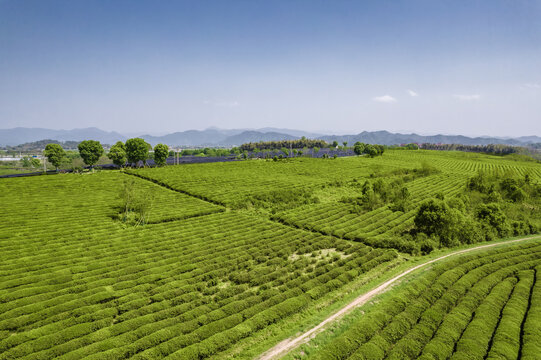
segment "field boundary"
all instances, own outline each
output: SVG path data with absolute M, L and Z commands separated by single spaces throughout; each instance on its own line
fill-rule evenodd
M 287 353 L 308 341 L 316 335 L 325 330 L 326 326 L 339 319 L 354 309 L 365 304 L 376 296 L 385 292 L 401 279 L 407 275 L 417 270 L 433 263 L 438 262 L 452 256 L 458 255 L 478 250 L 519 242 L 541 238 L 539 235 L 536 235 L 523 238 L 482 245 L 466 249 L 458 250 L 417 265 L 397 275 L 371 290 L 359 296 L 336 312 L 311 329 L 298 336 L 284 340 L 265 352 L 257 359 L 262 360 L 267 360 L 276 359 L 280 356 L 286 355 Z
M 225 204 L 215 200 L 210 199 L 204 196 L 196 195 L 188 192 L 184 190 L 177 189 L 161 181 L 141 175 L 136 173 L 125 171 L 124 170 L 123 174 L 134 176 L 151 182 L 161 186 L 170 190 L 176 192 L 193 197 L 197 198 L 204 201 L 211 203 L 218 206 L 227 207 Z

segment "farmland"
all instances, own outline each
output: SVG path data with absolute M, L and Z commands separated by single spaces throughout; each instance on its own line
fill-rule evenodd
M 534 183 L 541 180 L 541 168 L 537 162 L 517 161 L 500 157 L 458 152 L 390 151 L 383 157 L 371 159 L 353 157 L 330 160 L 301 159 L 287 162 L 277 162 L 254 161 L 248 167 L 241 163 L 211 164 L 187 167 L 190 171 L 179 172 L 172 168 L 136 170 L 132 173 L 177 190 L 189 193 L 235 209 L 246 209 L 270 215 L 273 220 L 295 227 L 350 240 L 359 241 L 371 246 L 396 248 L 406 252 L 415 252 L 414 245 L 407 239 L 398 239 L 403 232 L 411 228 L 419 205 L 425 200 L 435 197 L 451 199 L 464 192 L 465 183 L 472 177 L 481 172 L 499 177 L 507 176 L 521 178 L 529 176 Z M 407 207 L 398 210 L 386 203 L 377 203 L 369 209 L 359 209 L 356 203 L 365 181 L 387 183 L 391 187 L 405 187 L 409 195 Z M 538 210 L 540 196 L 536 194 L 535 204 L 516 204 L 502 203 L 512 214 L 523 213 L 516 218 L 535 222 L 535 226 L 541 226 L 541 220 Z M 464 206 L 475 207 L 479 203 L 479 199 L 473 199 Z
M 319 343 L 317 350 L 310 346 L 303 347 L 307 359 L 528 359 L 538 359 L 541 351 L 539 336 L 541 329 L 539 319 L 541 288 L 541 247 L 538 241 L 509 246 L 504 248 L 479 251 L 439 263 L 410 282 L 406 282 L 392 292 L 380 302 L 366 309 L 361 308 L 352 313 L 348 323 L 314 341 Z
M 433 251 L 466 243 L 459 238 L 445 242 L 447 234 L 411 235 L 420 205 L 431 199 L 442 199 L 453 211 L 466 204 L 464 219 L 477 216 L 466 207 L 497 204 L 506 221 L 493 226 L 482 218 L 474 224 L 494 235 L 484 240 L 535 233 L 541 225 L 537 185 L 541 180 L 541 166 L 525 159 L 456 152 L 396 151 L 375 158 L 349 157 L 334 159 L 295 158 L 276 161 L 254 160 L 9 179 L 0 180 L 3 213 L 0 231 L 0 359 L 33 358 L 155 359 L 165 357 L 183 359 L 251 357 L 266 346 L 250 340 L 273 328 L 270 341 L 277 342 L 299 330 L 290 326 L 293 318 L 307 326 L 324 308 L 368 282 L 385 275 L 430 251 L 419 244 L 430 244 Z M 531 336 L 537 332 L 535 318 L 539 290 L 537 266 L 541 265 L 539 244 L 535 242 L 460 257 L 436 266 L 402 288 L 394 299 L 380 303 L 368 317 L 362 317 L 351 327 L 310 356 L 325 358 L 329 351 L 339 358 L 372 354 L 394 358 L 428 356 L 438 351 L 457 358 L 478 348 L 471 341 L 482 341 L 496 358 L 505 338 L 513 338 L 525 355 L 535 350 Z M 514 192 L 507 194 L 502 187 L 500 199 L 480 186 L 468 191 L 465 185 L 481 175 L 489 188 L 495 180 L 490 175 L 513 179 Z M 126 217 L 126 193 L 145 204 L 145 214 L 135 222 Z M 376 196 L 368 203 L 359 197 L 368 183 Z M 487 325 L 479 330 L 457 314 L 476 312 L 471 323 Z M 452 334 L 455 343 L 442 347 L 444 334 Z M 337 353 L 343 341 L 348 344 L 347 353 Z M 370 321 L 370 331 L 357 332 Z M 517 201 L 507 199 L 517 193 L 521 196 Z M 516 311 L 525 319 L 517 324 Z M 399 197 L 402 188 L 408 196 Z M 436 335 L 427 335 L 427 327 Z

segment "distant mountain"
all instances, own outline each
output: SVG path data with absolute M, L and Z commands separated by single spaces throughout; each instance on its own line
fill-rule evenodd
M 245 131 L 241 133 L 233 136 L 229 136 L 220 143 L 223 145 L 240 145 L 245 143 L 254 142 L 267 141 L 286 140 L 290 140 L 299 139 L 299 137 L 277 132 L 271 132 L 249 131 Z
M 95 128 L 89 128 L 66 130 L 56 130 L 41 128 L 27 128 L 17 127 L 19 128 L 7 129 L 0 129 L 0 146 L 10 146 L 39 141 L 45 139 L 49 139 L 61 141 L 79 141 L 91 139 L 93 140 L 97 140 L 105 144 L 113 144 L 117 141 L 125 141 L 126 137 L 116 132 L 108 132 Z
M 491 137 L 475 137 L 473 138 L 460 135 L 440 135 L 426 136 L 415 134 L 404 134 L 392 133 L 385 131 L 365 132 L 354 135 L 332 136 L 323 136 L 319 138 L 329 142 L 336 141 L 340 143 L 347 141 L 350 145 L 358 141 L 366 143 L 376 144 L 391 145 L 411 143 L 457 144 L 470 145 L 502 144 L 519 146 L 538 141 L 531 141 L 539 138 L 535 136 L 525 137 L 514 139 L 507 139 Z
M 392 145 L 399 144 L 416 143 L 452 144 L 475 145 L 502 144 L 522 146 L 535 143 L 541 143 L 541 136 L 526 136 L 515 138 L 477 137 L 468 137 L 460 135 L 435 135 L 427 136 L 415 134 L 402 134 L 385 131 L 362 132 L 358 134 L 344 135 L 324 135 L 298 130 L 273 128 L 249 129 L 222 129 L 213 127 L 203 130 L 191 130 L 173 133 L 161 136 L 145 135 L 140 136 L 154 146 L 158 143 L 162 143 L 172 146 L 188 147 L 205 146 L 233 146 L 251 142 L 299 139 L 303 136 L 313 139 L 320 139 L 330 142 L 336 141 L 340 143 L 347 141 L 350 146 L 358 141 L 366 143 Z M 55 130 L 40 128 L 19 128 L 0 130 L 0 146 L 12 146 L 39 141 L 45 139 L 50 139 L 64 142 L 69 141 L 80 141 L 90 139 L 97 140 L 105 144 L 113 144 L 117 141 L 125 141 L 128 137 L 116 132 L 108 132 L 95 128 L 88 128 L 68 130 Z
M 154 136 L 146 135 L 140 136 L 152 145 L 159 143 L 163 143 L 172 146 L 229 146 L 240 145 L 244 143 L 251 142 L 282 140 L 290 140 L 300 138 L 286 133 L 257 131 L 249 130 L 226 130 L 214 128 L 203 130 L 191 130 L 182 132 L 178 132 L 162 136 Z M 300 131 L 298 133 L 304 133 Z
M 267 133 L 271 132 L 276 133 L 280 133 L 289 135 L 300 138 L 304 136 L 304 137 L 309 138 L 318 138 L 322 136 L 324 136 L 324 134 L 313 133 L 300 130 L 289 129 L 277 128 L 268 127 L 264 128 L 256 129 L 255 131 Z
M 541 143 L 541 137 L 537 136 L 523 136 L 516 139 L 518 140 L 525 143 Z
M 78 150 L 79 141 L 66 141 L 64 142 L 56 140 L 50 139 L 45 139 L 33 142 L 25 143 L 13 146 L 6 146 L 6 150 L 17 151 L 17 152 L 38 151 L 42 150 L 49 144 L 57 144 L 61 145 L 63 149 L 68 150 Z
M 182 132 L 177 132 L 162 136 L 143 135 L 140 137 L 154 146 L 159 143 L 163 143 L 172 146 L 191 146 L 212 145 L 221 142 L 229 136 L 220 130 L 213 129 L 201 130 L 203 131 L 195 130 L 190 130 Z

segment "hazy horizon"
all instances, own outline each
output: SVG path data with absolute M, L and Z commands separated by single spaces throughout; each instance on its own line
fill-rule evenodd
M 43 129 L 59 131 L 69 131 L 93 128 L 111 133 L 115 132 L 127 137 L 135 137 L 147 135 L 152 136 L 162 136 L 182 132 L 195 130 L 196 131 L 202 131 L 214 129 L 225 131 L 233 130 L 252 131 L 260 131 L 264 130 L 266 132 L 272 131 L 279 132 L 280 130 L 287 131 L 300 131 L 314 134 L 320 136 L 332 136 L 355 135 L 359 134 L 365 131 L 370 132 L 376 132 L 385 131 L 396 134 L 409 135 L 413 134 L 423 136 L 435 136 L 439 135 L 446 136 L 464 136 L 472 138 L 480 137 L 481 138 L 501 138 L 501 139 L 526 137 L 531 136 L 539 136 L 534 134 L 513 136 L 503 136 L 482 134 L 478 135 L 474 134 L 470 135 L 462 133 L 446 133 L 442 132 L 436 133 L 430 133 L 419 131 L 390 131 L 386 129 L 364 130 L 348 132 L 343 132 L 332 130 L 319 130 L 313 131 L 296 128 L 279 128 L 269 127 L 247 128 L 223 128 L 212 126 L 200 129 L 191 128 L 185 130 L 181 130 L 166 132 L 162 131 L 160 132 L 152 131 L 134 132 L 130 130 L 125 131 L 109 130 L 95 127 L 77 128 L 43 128 Z M 18 127 L 20 128 L 33 129 L 37 129 L 42 127 Z M 10 130 L 15 128 L 0 128 L 0 130 Z
M 541 1 L 483 1 L 461 2 L 405 1 L 392 2 L 310 1 L 265 2 L 259 1 L 202 2 L 98 1 L 20 1 L 0 0 L 0 128 L 35 127 L 58 129 L 95 127 L 108 131 L 136 134 L 161 134 L 213 127 L 226 129 L 275 127 L 322 133 L 349 134 L 381 130 L 403 133 L 512 137 L 541 134 Z

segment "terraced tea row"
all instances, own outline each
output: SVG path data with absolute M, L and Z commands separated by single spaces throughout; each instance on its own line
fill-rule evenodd
M 115 172 L 100 172 L 100 173 L 80 175 L 70 174 L 54 176 L 7 179 L 1 183 L 2 199 L 4 210 L 4 221 L 9 222 L 9 226 L 5 230 L 16 228 L 18 233 L 24 233 L 44 230 L 53 232 L 55 228 L 64 228 L 58 223 L 65 223 L 68 230 L 70 225 L 76 226 L 91 225 L 99 226 L 103 220 L 108 222 L 122 212 L 122 201 L 119 195 L 126 184 L 144 195 L 144 200 L 152 204 L 149 213 L 149 222 L 158 222 L 184 218 L 224 211 L 222 207 L 173 191 L 147 181 Z M 13 233 L 1 231 L 0 236 L 12 236 Z M 32 225 L 37 221 L 41 221 L 41 226 Z
M 114 210 L 105 200 L 111 193 L 112 183 L 128 176 L 116 173 L 98 173 L 86 176 L 73 175 L 36 178 L 29 182 L 12 179 L 2 184 L 7 196 L 17 196 L 19 200 L 6 202 L 9 221 L 2 226 L 0 243 L 0 359 L 23 358 L 160 358 L 166 356 L 182 358 L 203 358 L 228 348 L 238 341 L 315 303 L 323 296 L 337 290 L 371 270 L 396 260 L 397 252 L 372 249 L 366 246 L 294 229 L 254 217 L 232 212 L 220 213 L 139 227 L 124 227 L 109 217 Z M 163 189 L 171 198 L 182 199 L 187 196 Z M 174 207 L 186 203 L 170 201 L 173 213 L 183 211 Z M 81 182 L 85 184 L 76 191 L 66 191 Z M 52 206 L 55 210 L 54 216 L 46 217 Z M 36 188 L 47 189 L 47 193 L 37 193 Z
M 160 182 L 175 189 L 187 192 L 193 195 L 235 207 L 244 202 L 249 196 L 279 190 L 283 191 L 310 188 L 321 185 L 327 182 L 346 177 L 368 175 L 372 164 L 359 162 L 352 163 L 351 158 L 343 158 L 334 160 L 308 159 L 299 159 L 277 162 L 270 162 L 263 160 L 214 164 L 186 165 L 179 170 L 175 167 L 170 167 L 159 169 L 143 169 L 130 171 L 140 175 Z
M 539 336 L 541 329 L 541 246 L 538 241 L 459 257 L 439 263 L 416 279 L 394 290 L 395 294 L 372 308 L 366 314 L 356 313 L 357 320 L 350 324 L 347 330 L 340 332 L 316 352 L 311 352 L 310 359 L 523 359 L 537 359 L 541 351 Z
M 534 162 L 509 160 L 501 157 L 456 152 L 412 151 L 387 151 L 384 156 L 372 159 L 360 157 L 345 158 L 333 160 L 311 159 L 298 159 L 281 162 L 259 160 L 222 164 L 209 164 L 204 167 L 185 166 L 178 170 L 174 167 L 163 169 L 149 169 L 133 170 L 134 173 L 178 190 L 234 208 L 241 208 L 269 211 L 272 219 L 288 225 L 352 240 L 358 240 L 375 247 L 394 247 L 406 252 L 418 251 L 417 246 L 401 240 L 394 240 L 413 227 L 414 218 L 421 203 L 425 200 L 436 197 L 452 198 L 464 192 L 467 180 L 481 171 L 522 178 L 528 175 L 532 181 L 539 181 L 541 174 L 540 166 Z M 393 208 L 392 204 L 382 204 L 359 211 L 355 198 L 360 198 L 363 181 L 381 179 L 387 182 L 412 176 L 417 178 L 401 185 L 409 196 L 407 205 Z M 526 204 L 524 208 L 531 208 L 537 205 Z M 249 180 L 239 185 L 240 178 Z
M 538 180 L 537 164 L 469 154 L 402 151 L 392 151 L 379 158 L 299 159 L 272 162 L 262 160 L 130 170 L 131 175 L 115 171 L 2 180 L 0 186 L 4 222 L 0 228 L 0 359 L 23 358 L 169 358 L 198 359 L 257 347 L 254 339 L 290 321 L 294 313 L 314 314 L 363 281 L 403 261 L 395 250 L 375 249 L 365 244 L 377 244 L 412 226 L 414 211 L 423 200 L 442 195 L 449 200 L 465 188 L 465 181 L 483 167 L 493 172 L 512 171 Z M 348 354 L 378 345 L 385 355 L 400 356 L 403 345 L 381 347 L 379 338 L 400 340 L 406 336 L 402 323 L 386 327 L 415 301 L 427 300 L 413 307 L 419 311 L 409 329 L 417 335 L 417 320 L 424 325 L 421 314 L 442 301 L 446 290 L 480 306 L 485 300 L 502 314 L 500 323 L 512 323 L 502 303 L 518 303 L 519 295 L 536 287 L 529 286 L 541 249 L 537 247 L 517 247 L 510 256 L 501 252 L 495 257 L 470 258 L 457 273 L 443 267 L 413 287 L 403 304 L 374 321 L 379 327 Z M 363 188 L 387 188 L 390 198 L 407 186 L 408 206 L 399 211 L 382 197 L 368 210 L 357 211 Z M 509 209 L 521 216 L 537 217 L 537 197 L 528 202 L 510 204 Z M 130 226 L 127 207 L 136 200 L 145 210 L 144 226 Z M 516 183 L 524 189 L 534 195 L 533 184 Z M 422 352 L 429 348 L 430 337 L 421 341 Z M 456 351 L 469 344 L 456 339 Z M 449 308 L 463 309 L 459 298 Z M 508 335 L 491 335 L 489 343 Z M 528 224 L 515 221 L 518 231 Z M 493 325 L 494 317 L 481 322 Z M 434 339 L 441 338 L 434 329 Z
M 301 207 L 278 214 L 274 218 L 284 223 L 347 239 L 367 242 L 374 246 L 378 245 L 380 237 L 392 235 L 411 227 L 416 210 L 416 206 L 424 200 L 440 193 L 446 197 L 453 197 L 464 185 L 464 179 L 459 176 L 439 175 L 426 178 L 422 178 L 409 183 L 407 187 L 411 194 L 411 210 L 406 212 L 398 211 L 393 211 L 387 206 L 383 206 L 371 211 L 360 214 L 356 213 L 352 204 L 334 203 L 327 203 Z

